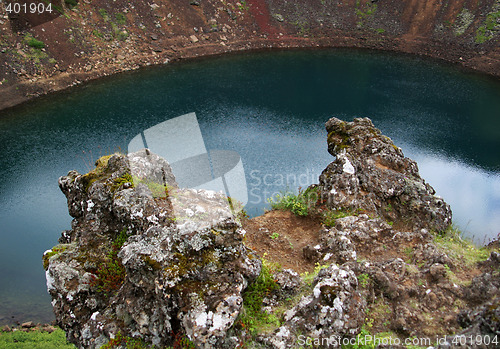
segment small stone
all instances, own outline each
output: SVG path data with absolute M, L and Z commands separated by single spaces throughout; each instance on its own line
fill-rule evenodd
M 191 42 L 193 43 L 197 43 L 199 41 L 197 37 L 195 35 L 191 35 L 190 38 Z
M 46 325 L 42 327 L 42 331 L 49 333 L 49 334 L 55 331 L 57 329 L 53 326 L 49 325 Z
M 152 40 L 158 40 L 158 36 L 155 34 L 151 34 L 151 36 L 150 36 Z
M 488 260 L 489 261 L 496 264 L 500 263 L 500 253 L 496 252 L 497 251 L 492 251 Z
M 399 331 L 403 331 L 406 330 L 406 326 L 407 326 L 405 318 L 402 316 L 398 316 L 392 323 L 392 328 Z
M 321 255 L 319 251 L 311 246 L 308 245 L 303 248 L 303 255 L 306 260 L 314 262 L 318 261 L 321 257 Z
M 27 322 L 25 322 L 21 324 L 21 327 L 24 328 L 31 328 L 35 327 L 35 324 L 31 321 Z
M 437 281 L 444 277 L 445 277 L 447 271 L 443 264 L 435 263 L 430 267 L 429 271 L 433 279 Z
M 282 22 L 284 21 L 284 17 L 280 14 L 273 14 L 272 17 L 277 20 L 277 21 Z
M 3 326 L 2 331 L 5 332 L 11 332 L 12 330 L 8 325 L 4 325 L 6 326 Z

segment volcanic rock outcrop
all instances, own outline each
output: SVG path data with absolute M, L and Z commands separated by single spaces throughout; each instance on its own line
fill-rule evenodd
M 322 197 L 330 208 L 341 210 L 359 211 L 380 216 L 400 226 L 410 229 L 417 228 L 425 228 L 436 231 L 444 231 L 451 223 L 452 214 L 449 205 L 441 198 L 435 195 L 435 190 L 420 177 L 416 162 L 404 156 L 402 150 L 394 144 L 390 138 L 381 134 L 368 118 L 357 118 L 352 122 L 346 122 L 333 117 L 326 124 L 326 129 L 328 133 L 328 151 L 337 158 L 322 172 L 319 182 Z
M 227 331 L 233 324 L 242 305 L 242 292 L 260 272 L 261 262 L 242 243 L 245 232 L 241 229 L 229 207 L 226 196 L 209 191 L 178 188 L 167 161 L 145 150 L 127 156 L 116 154 L 98 160 L 96 169 L 85 175 L 72 171 L 58 182 L 67 199 L 70 213 L 73 217 L 72 230 L 64 232 L 59 245 L 44 254 L 48 289 L 58 324 L 67 332 L 68 339 L 80 348 L 97 348 L 114 339 L 118 345 L 121 338 L 139 338 L 147 343 L 159 346 L 171 345 L 176 338 L 188 337 L 198 348 L 213 348 L 220 345 Z
M 115 154 L 98 159 L 95 169 L 84 175 L 71 171 L 59 180 L 60 188 L 67 197 L 69 213 L 73 218 L 72 229 L 62 233 L 59 244 L 43 255 L 47 284 L 58 325 L 66 331 L 68 340 L 81 348 L 99 348 L 104 345 L 119 348 L 138 342 L 158 347 L 192 345 L 197 348 L 237 348 L 249 342 L 264 348 L 284 349 L 313 344 L 319 347 L 337 347 L 344 339 L 355 340 L 371 311 L 372 322 L 384 316 L 384 329 L 401 336 L 435 335 L 440 327 L 452 333 L 494 336 L 498 334 L 498 252 L 492 252 L 490 258 L 474 269 L 475 279 L 469 284 L 463 280 L 474 267 L 462 265 L 461 256 L 445 253 L 436 242 L 434 231 L 444 235 L 451 222 L 451 209 L 419 175 L 417 165 L 365 118 L 347 122 L 332 118 L 327 123 L 328 147 L 335 159 L 321 174 L 318 185 L 311 186 L 306 192 L 318 194 L 314 201 L 314 214 L 340 213 L 333 221 L 316 224 L 317 240 L 302 249 L 303 258 L 316 268 L 317 273 L 307 280 L 290 269 L 271 270 L 264 255 L 262 260 L 244 244 L 246 234 L 226 196 L 212 191 L 179 188 L 169 164 L 162 158 L 146 149 L 126 155 Z M 250 326 L 263 314 L 266 326 L 273 322 L 274 328 L 259 332 Z M 427 314 L 431 310 L 436 318 L 436 329 Z M 272 231 L 266 229 L 264 234 L 273 236 Z M 266 282 L 275 285 L 267 289 Z

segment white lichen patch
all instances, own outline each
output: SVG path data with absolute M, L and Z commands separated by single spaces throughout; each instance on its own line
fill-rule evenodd
M 353 166 L 347 157 L 344 157 L 343 170 L 343 172 L 353 175 L 355 174 L 355 170 Z
M 87 202 L 87 211 L 90 212 L 95 205 L 93 201 L 89 199 Z

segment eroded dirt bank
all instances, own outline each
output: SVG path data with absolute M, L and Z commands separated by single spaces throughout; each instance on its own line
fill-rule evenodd
M 96 78 L 153 64 L 162 64 L 181 59 L 253 49 L 315 47 L 355 47 L 396 51 L 429 56 L 457 63 L 494 76 L 500 76 L 500 0 L 473 1 L 469 0 L 453 1 L 377 0 L 304 0 L 296 3 L 279 0 L 198 0 L 112 1 L 108 0 L 80 1 L 76 6 L 69 8 L 70 1 L 52 0 L 56 11 L 52 14 L 15 16 L 7 12 L 5 2 L 0 4 L 0 109 L 7 108 L 46 93 L 59 90 Z

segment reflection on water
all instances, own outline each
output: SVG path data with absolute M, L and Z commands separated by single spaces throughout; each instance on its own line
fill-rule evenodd
M 418 150 L 408 146 L 403 146 L 406 155 L 417 161 L 421 176 L 432 185 L 439 195 L 445 198 L 447 202 L 451 204 L 453 213 L 453 221 L 463 232 L 477 243 L 485 244 L 500 235 L 500 175 L 496 173 L 489 173 L 481 169 L 475 168 L 457 160 Z
M 143 70 L 103 80 L 33 102 L 23 107 L 0 113 L 0 223 L 0 324 L 16 320 L 46 321 L 52 319 L 41 260 L 42 253 L 56 244 L 62 230 L 71 228 L 65 200 L 57 185 L 57 178 L 73 169 L 86 173 L 98 157 L 126 147 L 132 138 L 141 132 L 168 119 L 191 112 L 196 112 L 207 149 L 233 151 L 241 155 L 249 189 L 247 210 L 253 215 L 260 214 L 266 205 L 266 198 L 282 190 L 304 187 L 317 181 L 317 177 L 332 159 L 326 150 L 325 122 L 332 116 L 347 120 L 367 116 L 387 135 L 394 139 L 407 155 L 418 161 L 421 174 L 452 207 L 455 222 L 471 236 L 482 243 L 499 233 L 500 201 L 500 82 L 413 57 L 344 50 L 262 53 L 222 57 Z

